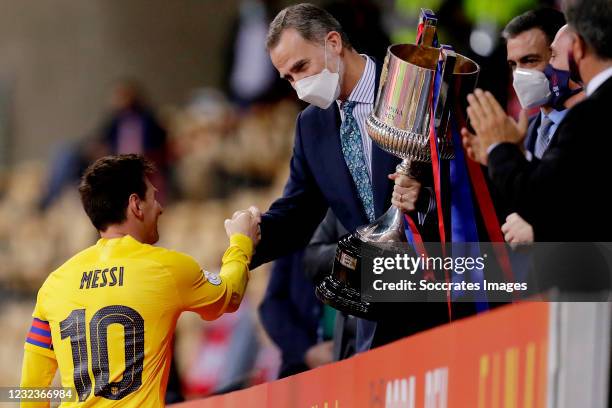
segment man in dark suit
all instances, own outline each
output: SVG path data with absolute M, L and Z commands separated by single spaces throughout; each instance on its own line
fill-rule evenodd
M 488 164 L 491 179 L 505 198 L 533 227 L 536 241 L 612 241 L 612 219 L 609 202 L 599 196 L 610 173 L 609 156 L 612 149 L 612 136 L 609 131 L 608 118 L 612 96 L 612 0 L 576 0 L 565 2 L 565 13 L 574 36 L 569 55 L 570 66 L 574 78 L 581 77 L 586 87 L 587 98 L 572 108 L 560 124 L 554 137 L 540 159 L 526 160 L 518 145 L 522 139 L 521 131 L 515 122 L 507 116 L 491 94 L 478 89 L 469 98 L 468 114 L 477 135 L 470 134 L 466 129 L 462 130 L 468 153 L 483 164 Z M 585 201 L 585 194 L 594 197 Z
M 365 120 L 373 108 L 382 65 L 368 56 L 357 53 L 337 21 L 327 12 L 311 4 L 299 4 L 282 10 L 270 25 L 267 44 L 273 64 L 283 78 L 289 81 L 301 99 L 312 104 L 298 115 L 295 140 L 289 178 L 282 197 L 275 201 L 261 219 L 261 240 L 251 265 L 256 266 L 306 246 L 329 207 L 348 231 L 355 231 L 357 227 L 370 223 L 385 212 L 390 202 L 407 212 L 419 212 L 421 224 L 434 216 L 426 216 L 430 205 L 431 194 L 421 193 L 421 183 L 415 179 L 395 174 L 395 166 L 401 161 L 374 145 L 365 130 Z M 376 330 L 376 323 L 363 320 L 357 323 L 357 351 L 367 350 L 372 344 L 381 344 L 444 322 L 446 318 L 446 304 L 432 304 L 413 316 L 409 315 L 381 325 Z

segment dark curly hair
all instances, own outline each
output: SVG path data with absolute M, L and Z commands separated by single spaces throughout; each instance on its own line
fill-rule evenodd
M 79 189 L 82 204 L 94 227 L 100 231 L 105 231 L 111 224 L 118 224 L 126 220 L 126 211 L 130 196 L 135 193 L 144 201 L 146 194 L 146 176 L 155 172 L 154 165 L 141 155 L 131 154 L 107 156 L 98 160 L 89 166 L 82 177 Z

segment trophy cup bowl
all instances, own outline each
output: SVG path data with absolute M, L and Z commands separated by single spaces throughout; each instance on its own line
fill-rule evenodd
M 374 109 L 366 121 L 367 133 L 380 148 L 403 160 L 396 168 L 397 173 L 415 177 L 413 163 L 431 163 L 430 138 L 431 121 L 436 132 L 439 157 L 442 161 L 455 158 L 451 139 L 447 137 L 447 129 L 451 106 L 456 102 L 465 113 L 465 96 L 474 89 L 480 68 L 474 61 L 450 50 L 423 45 L 397 44 L 388 48 L 382 72 Z M 316 293 L 321 300 L 335 308 L 355 316 L 375 320 L 377 315 L 376 304 L 361 294 L 361 247 L 365 244 L 397 242 L 406 242 L 402 212 L 392 205 L 386 213 L 370 224 L 358 228 L 355 233 L 346 235 L 339 240 L 332 273 L 316 285 Z M 440 62 L 443 68 L 438 78 L 440 82 L 439 95 L 435 101 L 432 90 Z

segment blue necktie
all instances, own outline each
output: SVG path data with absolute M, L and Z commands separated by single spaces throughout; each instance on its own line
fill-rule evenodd
M 356 104 L 354 101 L 346 101 L 342 103 L 342 110 L 344 114 L 344 120 L 341 125 L 340 130 L 341 145 L 343 154 L 347 165 L 351 175 L 357 188 L 358 193 L 369 221 L 375 220 L 373 201 L 373 192 L 363 149 L 361 134 L 356 120 L 353 114 L 353 110 Z
M 548 146 L 550 142 L 550 138 L 549 135 L 550 129 L 554 123 L 547 115 L 544 115 L 542 122 L 540 126 L 537 131 L 537 137 L 534 152 L 535 157 L 541 159 Z

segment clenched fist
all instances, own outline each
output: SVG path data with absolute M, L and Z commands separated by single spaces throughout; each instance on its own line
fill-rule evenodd
M 226 219 L 224 225 L 228 238 L 234 234 L 239 233 L 248 236 L 253 242 L 253 246 L 257 245 L 261 237 L 259 225 L 261 221 L 261 213 L 259 209 L 255 207 L 251 207 L 247 210 L 239 210 L 234 213 L 231 219 Z
M 517 213 L 511 213 L 506 219 L 506 221 L 501 228 L 507 243 L 514 244 L 529 244 L 534 242 L 534 234 L 532 226 Z

